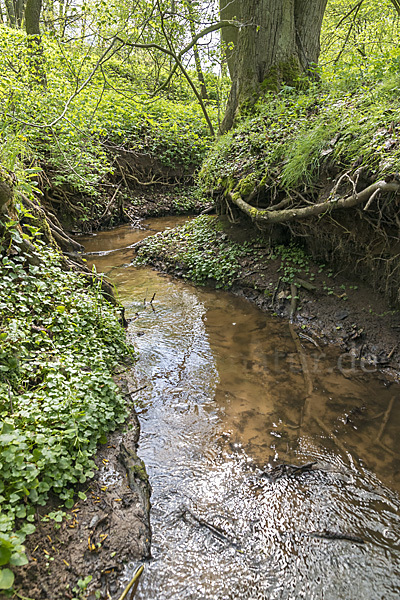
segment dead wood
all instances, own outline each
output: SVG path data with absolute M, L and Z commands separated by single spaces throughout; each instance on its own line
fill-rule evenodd
M 343 532 L 335 532 L 326 530 L 319 532 L 312 532 L 305 534 L 313 537 L 331 540 L 340 540 L 349 541 L 360 544 L 365 544 L 364 540 L 360 537 L 353 534 Z
M 142 504 L 147 520 L 149 516 L 151 488 L 143 461 L 138 457 L 134 449 L 126 447 L 121 441 L 119 459 L 121 463 L 126 469 L 129 486 L 133 492 L 137 494 Z

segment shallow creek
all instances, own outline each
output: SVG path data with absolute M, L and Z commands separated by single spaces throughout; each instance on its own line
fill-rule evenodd
M 134 254 L 129 246 L 152 233 L 176 225 L 180 219 L 163 218 L 147 221 L 145 231 L 125 226 L 81 240 L 89 254 L 85 257 L 114 282 L 131 321 L 127 332 L 141 355 L 132 373 L 137 388 L 148 386 L 134 396 L 142 429 L 138 454 L 146 463 L 152 486 L 153 559 L 147 566 L 134 600 L 321 599 L 327 600 L 390 599 L 400 598 L 400 464 L 399 460 L 400 412 L 399 386 L 378 373 L 360 369 L 334 348 L 320 350 L 300 337 L 313 382 L 313 392 L 308 398 L 299 353 L 286 322 L 265 314 L 249 303 L 226 292 L 204 289 L 161 275 L 151 269 L 129 266 Z M 311 472 L 272 479 L 264 475 L 283 461 L 298 465 L 316 461 Z M 347 538 L 354 536 L 363 539 L 363 544 Z

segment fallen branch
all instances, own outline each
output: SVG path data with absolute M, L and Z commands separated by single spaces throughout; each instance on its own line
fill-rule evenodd
M 284 463 L 278 465 L 274 467 L 269 470 L 262 473 L 262 476 L 266 477 L 275 482 L 279 479 L 285 476 L 287 477 L 291 477 L 316 470 L 313 468 L 318 462 L 311 462 L 304 464 L 300 465 L 296 465 Z
M 290 286 L 291 292 L 291 305 L 289 318 L 291 324 L 293 321 L 297 310 L 298 298 L 298 291 L 296 285 L 292 282 Z
M 305 534 L 312 537 L 325 539 L 332 540 L 341 540 L 350 541 L 354 543 L 364 544 L 364 540 L 360 537 L 355 535 L 342 532 L 333 532 L 328 530 L 320 532 L 312 532 Z
M 319 345 L 313 338 L 301 332 L 299 333 L 299 337 L 300 337 L 306 340 L 311 343 L 322 353 L 321 347 Z
M 294 280 L 294 283 L 297 284 L 305 289 L 309 291 L 314 291 L 317 289 L 316 286 L 305 280 L 298 278 Z

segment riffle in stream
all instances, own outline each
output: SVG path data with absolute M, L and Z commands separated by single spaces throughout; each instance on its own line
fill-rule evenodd
M 88 262 L 92 262 L 115 283 L 130 322 L 128 334 L 140 354 L 132 374 L 138 388 L 148 386 L 134 396 L 142 430 L 138 452 L 146 465 L 153 490 L 152 497 L 153 559 L 147 565 L 135 598 L 151 600 L 305 599 L 309 600 L 398 599 L 400 595 L 400 471 L 398 442 L 400 431 L 399 386 L 376 372 L 357 369 L 333 347 L 322 351 L 302 339 L 313 383 L 313 392 L 308 399 L 299 355 L 287 323 L 264 313 L 246 301 L 226 292 L 196 287 L 160 274 L 149 268 L 130 266 L 134 254 L 130 246 L 148 235 L 179 223 L 179 218 L 159 218 L 146 222 L 147 231 L 125 226 L 84 239 Z M 285 463 L 300 465 L 315 462 L 310 471 L 298 474 L 281 472 L 278 465 Z

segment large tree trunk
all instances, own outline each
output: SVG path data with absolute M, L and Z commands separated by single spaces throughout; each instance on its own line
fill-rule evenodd
M 304 75 L 308 76 L 313 75 L 314 66 L 318 63 L 320 48 L 319 38 L 327 0 L 250 0 L 220 0 L 221 17 L 225 19 L 235 17 L 243 24 L 238 33 L 229 28 L 223 30 L 223 40 L 228 45 L 228 64 L 232 79 L 232 87 L 225 117 L 221 129 L 225 131 L 231 128 L 239 111 L 254 104 L 262 91 L 270 90 L 277 91 L 283 83 L 295 86 L 300 76 Z M 236 45 L 232 53 L 229 49 L 232 43 Z
M 40 29 L 40 18 L 42 6 L 42 0 L 27 0 L 25 11 L 25 27 L 27 38 L 29 61 L 31 74 L 35 82 L 43 86 L 46 86 L 46 76 L 44 62 L 44 55 Z

